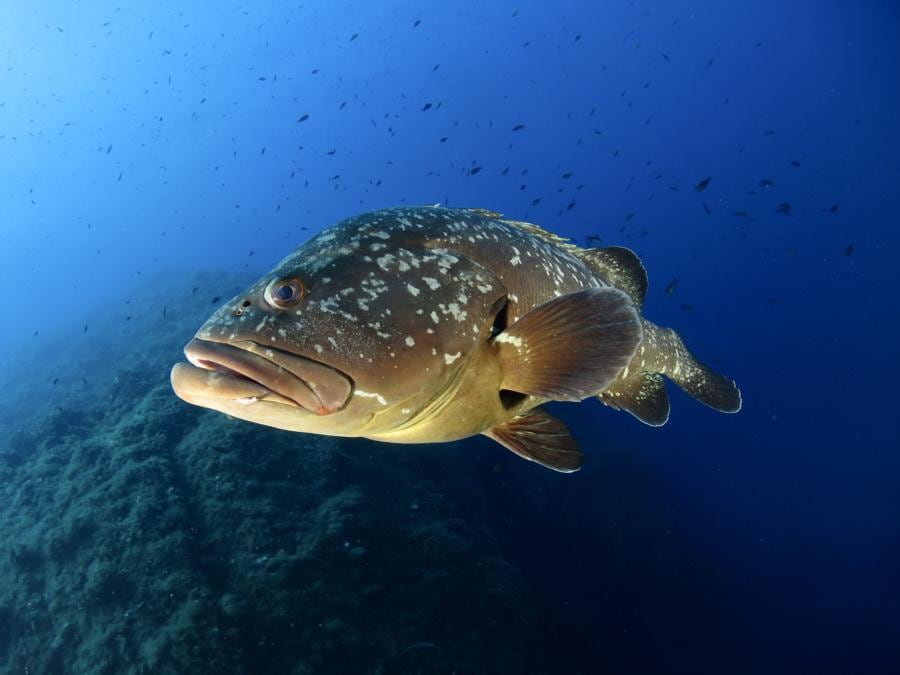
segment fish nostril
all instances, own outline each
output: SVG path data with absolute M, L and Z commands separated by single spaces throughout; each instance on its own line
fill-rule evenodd
M 238 308 L 235 309 L 233 313 L 234 316 L 241 316 L 244 312 L 246 308 L 250 307 L 252 303 L 250 299 L 245 299 Z

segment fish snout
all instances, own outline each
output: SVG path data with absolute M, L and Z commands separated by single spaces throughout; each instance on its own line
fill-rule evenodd
M 183 349 L 189 362 L 176 364 L 171 371 L 172 386 L 178 396 L 189 402 L 213 399 L 229 399 L 248 404 L 260 401 L 293 405 L 318 415 L 329 415 L 343 409 L 352 394 L 353 382 L 349 377 L 329 366 L 311 359 L 271 347 L 265 347 L 251 341 L 227 343 L 195 338 Z

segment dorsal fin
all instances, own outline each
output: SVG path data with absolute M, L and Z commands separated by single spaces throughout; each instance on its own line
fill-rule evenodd
M 639 308 L 643 305 L 648 286 L 648 279 L 646 271 L 639 257 L 631 249 L 616 246 L 585 249 L 571 243 L 569 239 L 555 234 L 533 223 L 503 219 L 503 223 L 515 227 L 555 246 L 576 257 L 611 284 L 625 291 Z M 467 209 L 481 215 L 501 219 L 501 214 L 483 209 Z
M 639 257 L 633 251 L 624 247 L 613 246 L 600 249 L 577 249 L 574 254 L 613 285 L 625 291 L 639 307 L 643 305 L 648 286 L 648 279 L 646 271 Z
M 467 208 L 464 210 L 481 215 L 490 218 L 497 219 L 501 219 L 503 214 L 492 210 L 480 208 Z
M 557 235 L 535 224 L 523 221 L 507 220 L 501 220 L 505 224 L 510 225 L 526 232 L 538 238 L 560 247 L 568 252 L 573 253 L 579 248 L 570 243 L 568 238 Z

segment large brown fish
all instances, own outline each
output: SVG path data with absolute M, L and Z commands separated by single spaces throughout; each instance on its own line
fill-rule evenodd
M 564 424 L 538 407 L 548 401 L 576 401 L 595 396 L 611 407 L 626 410 L 645 423 L 657 426 L 666 423 L 670 409 L 662 375 L 702 402 L 724 412 L 738 412 L 742 400 L 735 384 L 696 361 L 673 330 L 657 327 L 639 314 L 647 288 L 646 272 L 637 256 L 626 248 L 581 249 L 533 224 L 504 220 L 495 212 L 434 207 L 379 210 L 351 218 L 321 232 L 277 265 L 271 273 L 217 310 L 184 349 L 189 363 L 178 363 L 171 372 L 172 387 L 183 400 L 246 420 L 293 431 L 406 443 L 451 441 L 483 433 L 523 457 L 561 472 L 580 469 L 583 455 Z

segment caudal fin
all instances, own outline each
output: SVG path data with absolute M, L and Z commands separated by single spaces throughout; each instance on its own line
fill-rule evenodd
M 734 381 L 717 373 L 699 361 L 687 348 L 678 334 L 673 330 L 659 327 L 645 320 L 643 324 L 644 332 L 644 340 L 633 361 L 644 362 L 640 369 L 663 374 L 692 397 L 718 411 L 729 413 L 736 413 L 741 409 L 742 401 L 740 391 Z

